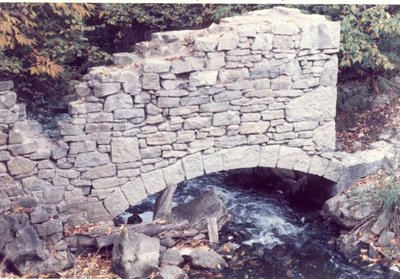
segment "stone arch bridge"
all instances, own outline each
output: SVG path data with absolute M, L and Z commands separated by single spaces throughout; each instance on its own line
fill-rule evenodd
M 41 207 L 30 217 L 43 238 L 60 232 L 61 224 L 66 223 L 73 225 L 108 220 L 150 195 L 163 190 L 166 186 L 209 173 L 240 168 L 263 167 L 291 169 L 320 176 L 337 183 L 338 191 L 349 184 L 349 166 L 356 166 L 358 161 L 343 162 L 335 151 L 335 134 L 336 90 L 340 23 L 327 21 L 323 16 L 301 14 L 297 9 L 275 8 L 223 19 L 219 25 L 213 25 L 206 29 L 154 33 L 151 41 L 138 44 L 135 53 L 114 54 L 114 66 L 93 68 L 76 87 L 76 100 L 69 103 L 70 117 L 59 122 L 60 139 L 51 139 L 37 122 L 26 119 L 23 106 L 17 104 L 12 82 L 0 82 L 0 207 L 2 211 L 18 204 L 23 207 Z M 355 168 L 351 177 L 365 175 L 365 170 Z M 377 157 L 382 162 L 386 159 L 383 152 L 373 151 Z

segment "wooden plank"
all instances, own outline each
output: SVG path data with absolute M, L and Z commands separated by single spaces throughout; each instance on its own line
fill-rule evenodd
M 218 243 L 219 241 L 218 225 L 217 218 L 215 217 L 209 217 L 211 218 L 207 218 L 207 226 L 209 238 L 209 241 L 212 243 Z

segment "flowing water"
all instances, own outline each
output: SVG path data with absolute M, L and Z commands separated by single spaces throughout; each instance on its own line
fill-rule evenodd
M 223 269 L 219 275 L 223 278 L 317 278 L 323 279 L 334 278 L 346 279 L 355 278 L 363 279 L 378 278 L 389 278 L 388 275 L 349 264 L 335 248 L 334 240 L 337 236 L 337 231 L 320 220 L 316 211 L 305 210 L 291 207 L 281 194 L 268 193 L 259 188 L 255 189 L 235 183 L 226 183 L 226 174 L 221 173 L 199 177 L 180 184 L 174 198 L 174 204 L 180 204 L 199 196 L 206 191 L 213 190 L 224 202 L 233 218 L 221 234 L 222 241 L 233 242 L 240 245 L 238 256 L 232 258 L 229 268 Z M 154 198 L 138 207 L 143 210 L 151 208 Z M 212 278 L 203 275 L 190 276 L 190 278 Z

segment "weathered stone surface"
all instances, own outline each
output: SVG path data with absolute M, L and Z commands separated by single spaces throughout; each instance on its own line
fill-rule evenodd
M 172 132 L 160 132 L 153 134 L 149 135 L 146 137 L 146 141 L 148 145 L 158 145 L 169 144 L 173 143 L 176 139 L 176 134 Z
M 111 217 L 114 217 L 123 212 L 129 207 L 129 204 L 122 193 L 120 189 L 117 189 L 104 200 L 104 205 L 107 211 L 110 213 Z
M 304 95 L 289 102 L 286 107 L 286 118 L 289 122 L 304 121 L 312 121 L 331 120 L 335 117 L 336 113 L 336 88 L 330 87 L 325 87 L 327 88 L 313 90 Z
M 216 37 L 196 37 L 194 43 L 194 49 L 198 51 L 210 52 L 214 51 L 218 43 L 218 38 Z
M 188 57 L 183 60 L 177 60 L 172 62 L 172 67 L 171 72 L 175 74 L 180 74 L 185 73 L 202 70 L 204 66 L 205 62 L 204 59 L 200 58 L 190 57 Z
M 119 92 L 121 88 L 121 84 L 119 83 L 101 83 L 97 81 L 93 81 L 93 88 L 94 96 L 98 97 L 102 97 L 118 93 Z
M 260 157 L 260 161 L 259 166 L 264 167 L 275 168 L 279 158 L 280 149 L 280 145 L 272 145 L 268 146 L 264 146 L 260 147 L 261 152 Z
M 300 48 L 309 49 L 334 48 L 338 48 L 340 44 L 340 22 L 328 22 L 324 23 L 310 23 L 304 26 L 303 29 L 302 38 L 300 42 Z
M 224 170 L 229 170 L 233 169 L 257 167 L 259 165 L 260 157 L 260 150 L 259 146 L 245 146 L 243 147 L 237 147 L 225 150 L 222 151 L 224 163 Z
M 240 134 L 260 134 L 265 133 L 268 128 L 270 125 L 270 123 L 265 121 L 259 121 L 257 122 L 245 122 L 241 123 L 240 128 Z
M 160 85 L 160 78 L 158 74 L 154 73 L 144 73 L 143 76 L 142 84 L 142 88 L 148 90 L 158 90 L 161 88 Z
M 38 232 L 39 236 L 43 237 L 50 236 L 56 233 L 59 233 L 63 231 L 61 220 L 50 220 L 46 222 L 41 224 L 36 224 L 35 227 L 36 231 Z
M 195 72 L 190 74 L 189 79 L 191 85 L 194 86 L 203 86 L 212 85 L 216 84 L 218 73 L 218 71 L 205 71 L 203 72 Z
M 225 57 L 224 53 L 208 53 L 208 58 L 206 61 L 206 66 L 208 70 L 217 70 L 225 66 Z
M 143 71 L 147 73 L 147 72 L 152 73 L 162 73 L 167 72 L 170 70 L 171 62 L 166 60 L 160 59 L 146 59 L 143 65 Z
M 122 191 L 125 197 L 130 205 L 134 205 L 138 203 L 147 197 L 147 193 L 144 185 L 142 179 L 138 178 L 136 179 L 128 182 L 124 184 L 121 188 Z
M 81 177 L 83 178 L 81 179 L 96 179 L 100 178 L 109 177 L 116 175 L 116 169 L 115 165 L 109 164 L 110 165 L 101 166 L 93 168 L 91 168 L 86 172 L 83 173 Z
M 6 81 L 1 81 L 0 84 L 0 91 L 4 91 L 13 89 L 14 85 L 14 82 L 10 80 Z
M 170 265 L 163 265 L 160 270 L 159 274 L 161 278 L 162 279 L 187 279 L 188 277 L 184 271 L 180 268 L 176 266 Z
M 82 142 L 72 142 L 70 145 L 69 154 L 77 154 L 82 153 L 91 152 L 96 150 L 96 143 L 93 141 L 86 141 Z
M 138 233 L 131 233 L 124 229 L 116 239 L 115 239 L 113 247 L 112 265 L 117 274 L 123 278 L 142 278 L 147 277 L 154 271 L 158 270 L 158 264 L 160 253 L 160 242 L 158 238 L 154 238 Z
M 213 126 L 222 126 L 235 125 L 240 124 L 240 117 L 238 112 L 230 111 L 226 112 L 225 112 L 214 114 L 213 119 L 213 123 L 212 121 Z
M 204 174 L 203 161 L 202 157 L 200 153 L 197 153 L 187 156 L 182 159 L 183 169 L 184 167 L 185 175 L 186 179 L 190 179 Z
M 227 50 L 231 50 L 236 48 L 239 42 L 239 37 L 237 36 L 239 35 L 226 33 L 222 36 L 219 37 L 218 41 L 218 45 L 217 49 L 218 51 Z
M 321 73 L 320 81 L 320 85 L 328 87 L 332 87 L 336 86 L 337 82 L 338 72 L 338 60 L 337 56 L 333 56 L 330 60 L 326 62 L 323 69 Z
M 12 157 L 7 163 L 7 167 L 11 174 L 14 175 L 24 174 L 33 171 L 37 164 L 37 163 L 28 159 L 21 157 Z
M 112 112 L 118 109 L 128 109 L 133 107 L 133 101 L 131 96 L 126 94 L 117 94 L 107 97 L 104 106 L 104 111 L 107 112 Z
M 212 250 L 207 250 L 200 248 L 195 248 L 193 252 L 190 255 L 191 260 L 193 265 L 204 268 L 215 269 L 221 269 L 227 266 L 227 264 L 225 261 L 219 254 Z
M 163 173 L 166 183 L 167 186 L 171 186 L 176 185 L 185 180 L 185 174 L 182 165 L 181 161 L 179 161 L 174 164 L 165 168 L 162 169 Z
M 219 72 L 218 79 L 223 83 L 228 83 L 236 81 L 241 80 L 247 79 L 249 76 L 249 72 L 247 68 L 242 68 L 240 69 L 232 69 L 220 70 Z
M 135 138 L 114 138 L 111 142 L 111 158 L 113 163 L 120 163 L 131 162 L 136 161 L 141 159 L 141 156 L 139 150 L 139 141 Z
M 319 127 L 314 130 L 314 134 L 313 141 L 314 141 L 316 150 L 323 151 L 321 152 L 331 151 L 335 150 L 336 144 L 336 140 L 335 133 L 336 135 L 335 125 L 335 121 L 331 121 Z
M 188 118 L 184 123 L 184 129 L 189 129 L 187 130 L 196 129 L 206 128 L 211 126 L 211 118 L 209 117 L 196 117 L 192 118 Z
M 7 92 L 2 92 L 2 94 L 0 96 L 0 109 L 9 109 L 13 107 L 15 105 L 17 97 L 16 93 L 12 91 L 5 91 Z
M 307 172 L 309 168 L 311 161 L 309 155 L 300 149 L 292 147 L 281 146 L 280 150 L 279 157 L 276 167 L 280 168 L 298 170 L 298 171 Z
M 122 185 L 127 182 L 128 179 L 126 178 L 111 177 L 108 177 L 104 178 L 100 178 L 92 181 L 92 185 L 94 189 L 102 189 L 111 188 Z
M 161 170 L 156 170 L 154 171 L 149 172 L 145 173 L 142 173 L 141 176 L 143 183 L 147 193 L 150 195 L 158 192 L 166 188 L 166 184 L 163 173 Z
M 83 153 L 79 154 L 78 155 L 75 160 L 74 167 L 78 168 L 83 167 L 95 167 L 107 164 L 110 160 L 109 156 L 106 154 L 95 152 L 91 152 L 87 153 Z
M 205 154 L 203 156 L 203 161 L 205 173 L 207 174 L 224 170 L 224 165 L 223 156 L 221 152 L 215 152 L 217 153 Z

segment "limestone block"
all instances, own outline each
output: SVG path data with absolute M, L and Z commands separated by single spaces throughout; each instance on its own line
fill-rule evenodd
M 343 172 L 343 167 L 342 163 L 335 159 L 331 159 L 329 164 L 326 170 L 324 175 L 323 175 L 325 178 L 334 182 L 338 182 Z
M 320 83 L 322 86 L 331 87 L 335 87 L 337 83 L 338 71 L 338 59 L 336 55 L 326 62 L 322 71 L 320 79 Z
M 125 184 L 128 180 L 128 178 L 109 177 L 105 177 L 107 178 L 100 178 L 92 181 L 92 185 L 94 189 L 104 189 L 116 187 Z
M 319 127 L 314 130 L 314 134 L 313 141 L 314 141 L 316 150 L 324 152 L 328 151 L 332 151 L 335 150 L 336 144 L 336 138 L 335 121 L 331 121 Z
M 150 195 L 158 192 L 161 191 L 166 188 L 166 183 L 163 174 L 164 173 L 160 170 L 155 170 L 150 172 L 144 173 L 141 174 L 141 178 L 142 180 L 147 193 Z
M 116 169 L 115 165 L 110 164 L 108 165 L 97 167 L 91 168 L 87 171 L 83 173 L 82 174 L 81 178 L 84 179 L 97 179 L 102 178 L 115 176 L 116 174 Z
M 325 173 L 330 162 L 328 159 L 316 155 L 312 157 L 310 167 L 308 171 L 308 173 L 320 176 L 323 176 Z
M 112 130 L 113 126 L 113 124 L 111 123 L 90 123 L 85 125 L 85 131 L 87 134 L 104 133 Z M 88 139 L 90 139 L 89 137 Z
M 261 146 L 260 149 L 260 161 L 259 165 L 260 167 L 264 167 L 275 168 L 279 158 L 280 150 L 280 146 L 278 145 L 269 145 L 265 146 Z
M 204 104 L 200 105 L 200 112 L 213 112 L 211 113 L 223 112 L 227 111 L 231 109 L 229 102 L 220 102 L 218 103 L 211 102 Z
M 19 105 L 16 105 L 10 109 L 0 109 L 0 124 L 11 124 L 17 121 L 18 120 L 19 112 Z
M 56 174 L 59 176 L 67 178 L 78 178 L 80 176 L 80 172 L 76 170 L 72 169 L 65 170 L 61 169 L 57 169 Z
M 178 131 L 177 134 L 177 138 L 176 142 L 179 143 L 185 143 L 193 141 L 195 139 L 195 135 L 194 131 L 193 131 L 187 130 L 189 131 Z
M 25 178 L 22 180 L 22 184 L 23 188 L 27 191 L 38 191 L 43 190 L 49 188 L 51 189 L 54 188 L 48 181 L 41 179 L 36 178 L 38 177 L 30 176 L 32 177 Z
M 259 33 L 261 34 L 257 34 L 255 38 L 253 44 L 252 42 L 251 49 L 254 50 L 261 50 L 268 51 L 272 49 L 273 45 L 273 35 L 271 34 L 267 34 Z
M 103 105 L 100 103 L 85 103 L 80 100 L 78 100 L 69 103 L 69 110 L 70 114 L 84 114 L 92 112 L 99 112 L 103 109 Z
M 205 173 L 208 174 L 221 171 L 224 170 L 223 159 L 223 157 L 222 152 L 214 152 L 216 153 L 207 154 L 203 154 L 203 161 Z
M 147 60 L 146 58 L 143 64 L 143 71 L 146 73 L 162 73 L 169 72 L 171 66 L 171 62 L 167 60 L 161 59 L 148 58 Z
M 37 165 L 37 163 L 28 159 L 21 157 L 13 157 L 8 161 L 7 162 L 7 167 L 11 175 L 16 175 L 25 174 L 30 172 L 34 170 Z
M 117 189 L 110 195 L 104 200 L 104 205 L 107 211 L 110 213 L 111 217 L 114 217 L 123 212 L 129 207 L 129 204 L 122 193 L 120 189 Z
M 63 227 L 60 219 L 53 219 L 41 224 L 36 224 L 34 225 L 35 229 L 41 237 L 47 237 L 57 233 L 61 233 L 63 231 Z
M 303 95 L 303 91 L 299 90 L 277 90 L 273 92 L 274 97 L 282 97 L 280 98 L 287 97 L 297 97 Z
M 218 71 L 205 71 L 201 72 L 195 72 L 191 73 L 189 77 L 190 85 L 193 86 L 203 86 L 212 85 L 216 84 L 217 77 L 218 75 Z
M 0 146 L 7 144 L 8 139 L 9 135 L 7 134 L 0 131 Z M 10 135 L 11 131 L 9 131 L 9 133 Z
M 319 85 L 320 83 L 320 78 L 308 78 L 310 79 L 305 79 L 299 80 L 293 83 L 292 88 L 295 89 L 305 89 L 315 87 Z
M 214 95 L 213 97 L 216 102 L 224 102 L 226 101 L 238 99 L 242 97 L 242 92 L 240 91 L 225 91 Z
M 285 50 L 294 48 L 294 43 L 292 37 L 293 36 L 281 35 L 274 35 L 273 46 L 274 48 L 279 49 Z
M 38 146 L 36 142 L 32 140 L 28 140 L 21 144 L 19 144 L 9 145 L 8 148 L 14 156 L 30 154 L 35 152 L 36 151 L 37 151 Z
M 200 176 L 204 174 L 203 160 L 200 152 L 184 157 L 182 160 L 183 167 L 185 172 L 185 176 L 187 180 L 191 179 L 192 178 Z
M 127 94 L 121 93 L 122 94 L 117 94 L 107 97 L 104 106 L 104 111 L 107 112 L 112 112 L 118 109 L 128 109 L 133 108 L 133 101 L 131 96 Z
M 146 189 L 145 188 L 143 182 L 140 178 L 136 178 L 135 180 L 127 182 L 122 187 L 121 185 L 121 189 L 125 197 L 129 203 L 130 205 L 134 205 L 138 203 L 147 197 Z
M 287 132 L 283 133 L 279 133 L 281 134 L 275 133 L 273 134 L 272 137 L 274 140 L 281 141 L 292 139 L 296 138 L 296 133 L 292 132 Z
M 210 97 L 206 95 L 199 95 L 201 96 L 196 96 L 190 97 L 192 96 L 181 98 L 180 102 L 181 106 L 191 106 L 205 104 L 209 103 Z M 183 107 L 182 109 L 184 109 Z
M 172 144 L 176 139 L 176 134 L 173 132 L 159 132 L 157 133 L 148 135 L 146 138 L 146 143 L 149 145 L 159 145 Z
M 285 114 L 284 115 L 284 110 L 272 110 L 270 111 L 265 111 L 261 113 L 262 119 L 265 120 L 283 119 Z
M 53 169 L 42 169 L 44 170 L 39 170 L 38 173 L 38 178 L 41 179 L 45 179 L 54 178 L 55 176 L 55 170 Z
M 114 111 L 114 118 L 117 119 L 127 119 L 136 118 L 140 118 L 144 119 L 145 115 L 145 113 L 143 109 L 118 109 Z
M 175 90 L 179 88 L 180 88 L 181 85 L 185 83 L 184 81 L 180 80 L 161 80 L 161 84 L 162 88 L 166 89 L 167 90 Z
M 142 84 L 142 88 L 148 90 L 157 90 L 161 89 L 160 84 L 160 79 L 159 74 L 153 73 L 144 73 L 143 76 Z
M 224 166 L 224 170 L 238 169 L 243 168 L 247 168 L 258 167 L 260 160 L 260 146 L 241 146 L 223 150 L 221 151 L 223 156 Z
M 109 220 L 110 218 L 108 211 L 106 211 L 102 202 L 96 202 L 92 203 L 89 203 L 87 206 L 87 218 L 89 222 L 94 223 L 101 221 Z
M 300 121 L 302 122 L 297 122 L 293 123 L 294 129 L 294 131 L 303 131 L 312 130 L 316 128 L 319 124 L 318 122 L 310 121 Z
M 214 51 L 218 43 L 218 37 L 214 37 L 208 36 L 206 37 L 199 37 L 195 38 L 194 43 L 194 49 L 198 51 L 210 52 Z
M 301 27 L 302 29 L 302 37 L 300 43 L 300 49 L 320 49 L 335 48 L 339 48 L 340 44 L 340 22 L 328 22 L 324 23 L 318 22 L 310 22 Z
M 111 158 L 113 163 L 123 163 L 136 161 L 141 159 L 141 156 L 139 150 L 139 142 L 137 138 L 114 138 L 111 142 Z
M 241 123 L 240 128 L 240 134 L 261 134 L 265 133 L 270 125 L 270 123 L 266 121 L 260 121 L 256 122 L 245 122 Z
M 207 55 L 208 59 L 206 61 L 206 68 L 209 70 L 217 70 L 225 66 L 226 62 L 225 61 L 225 54 L 223 53 L 208 53 Z
M 239 112 L 233 111 L 226 111 L 228 112 L 217 113 L 213 115 L 213 126 L 222 126 L 235 125 L 240 124 L 240 119 Z
M 269 141 L 269 137 L 267 135 L 263 134 L 253 134 L 248 136 L 248 143 L 249 145 L 260 144 L 258 145 L 266 143 Z
M 336 114 L 336 88 L 332 87 L 325 87 L 308 92 L 302 96 L 292 100 L 287 104 L 286 109 L 286 119 L 291 122 L 302 121 L 320 121 L 325 119 L 330 120 L 334 118 Z
M 124 92 L 133 95 L 138 94 L 141 90 L 141 85 L 139 79 L 135 80 L 137 81 L 125 82 L 122 84 L 122 88 Z
M 78 154 L 75 160 L 74 166 L 75 168 L 84 167 L 95 167 L 107 164 L 110 160 L 109 156 L 107 154 L 96 152 L 90 152 L 88 153 L 82 153 Z
M 249 78 L 249 72 L 247 68 L 241 68 L 239 69 L 223 69 L 219 71 L 219 75 L 218 76 L 219 80 L 223 83 L 230 83 L 236 81 L 243 80 Z
M 184 125 L 184 129 L 190 130 L 192 129 L 196 129 L 207 128 L 211 126 L 211 117 L 192 117 L 194 118 L 189 118 L 185 120 Z
M 157 103 L 158 107 L 163 108 L 170 108 L 179 107 L 180 105 L 180 98 L 174 97 L 159 97 Z
M 112 122 L 113 120 L 113 114 L 109 112 L 98 112 L 94 113 L 88 113 L 87 116 L 87 122 L 90 123 L 95 123 Z M 113 96 L 117 96 L 118 94 L 117 95 L 113 95 Z M 112 97 L 111 95 L 110 97 Z
M 118 93 L 121 89 L 121 84 L 119 83 L 102 83 L 95 80 L 93 80 L 93 88 L 94 96 L 97 97 L 102 97 Z
M 291 89 L 292 85 L 292 79 L 288 76 L 280 76 L 271 80 L 271 88 L 274 90 L 286 90 Z
M 80 82 L 80 83 L 74 86 L 76 95 L 82 97 L 89 96 L 91 93 L 91 91 L 89 87 L 87 82 Z
M 13 107 L 16 103 L 17 96 L 15 92 L 11 91 L 3 91 L 0 96 L 0 109 L 9 109 Z
M 293 147 L 281 146 L 279 156 L 278 162 L 276 167 L 291 170 L 291 169 L 306 172 L 308 171 L 311 161 L 311 160 L 308 154 L 302 150 L 298 148 Z
M 280 22 L 278 23 L 273 23 L 271 26 L 271 30 L 273 34 L 278 35 L 294 35 L 299 33 L 300 31 L 300 29 L 295 25 L 291 23 L 284 23 Z
M 0 161 L 7 161 L 11 159 L 11 157 L 9 152 L 5 150 L 1 150 L 0 153 Z
M 171 186 L 176 185 L 184 181 L 185 179 L 185 174 L 182 165 L 182 163 L 183 162 L 179 161 L 175 163 L 174 164 L 162 169 L 163 173 L 166 183 L 167 186 Z
M 174 74 L 179 74 L 191 72 L 195 71 L 199 71 L 203 70 L 205 62 L 203 58 L 191 57 L 187 57 L 186 59 L 173 61 L 172 64 L 171 72 Z
M 193 141 L 188 144 L 188 152 L 190 153 L 194 153 L 199 151 L 208 149 L 213 147 L 214 145 L 214 138 L 207 138 L 203 139 L 198 139 Z
M 83 134 L 83 125 L 76 125 L 62 121 L 59 121 L 58 123 L 60 127 L 60 134 L 66 136 L 71 136 Z
M 218 45 L 217 49 L 218 51 L 227 50 L 231 50 L 236 48 L 239 42 L 239 37 L 237 34 L 231 33 L 226 33 L 222 35 L 224 36 L 220 36 L 218 40 Z
M 45 187 L 43 193 L 44 202 L 50 204 L 58 203 L 64 200 L 65 190 L 65 188 L 63 187 Z
M 246 144 L 247 142 L 246 136 L 242 135 L 237 135 L 235 136 L 223 136 L 216 139 L 215 144 L 216 147 L 225 148 L 229 148 Z

